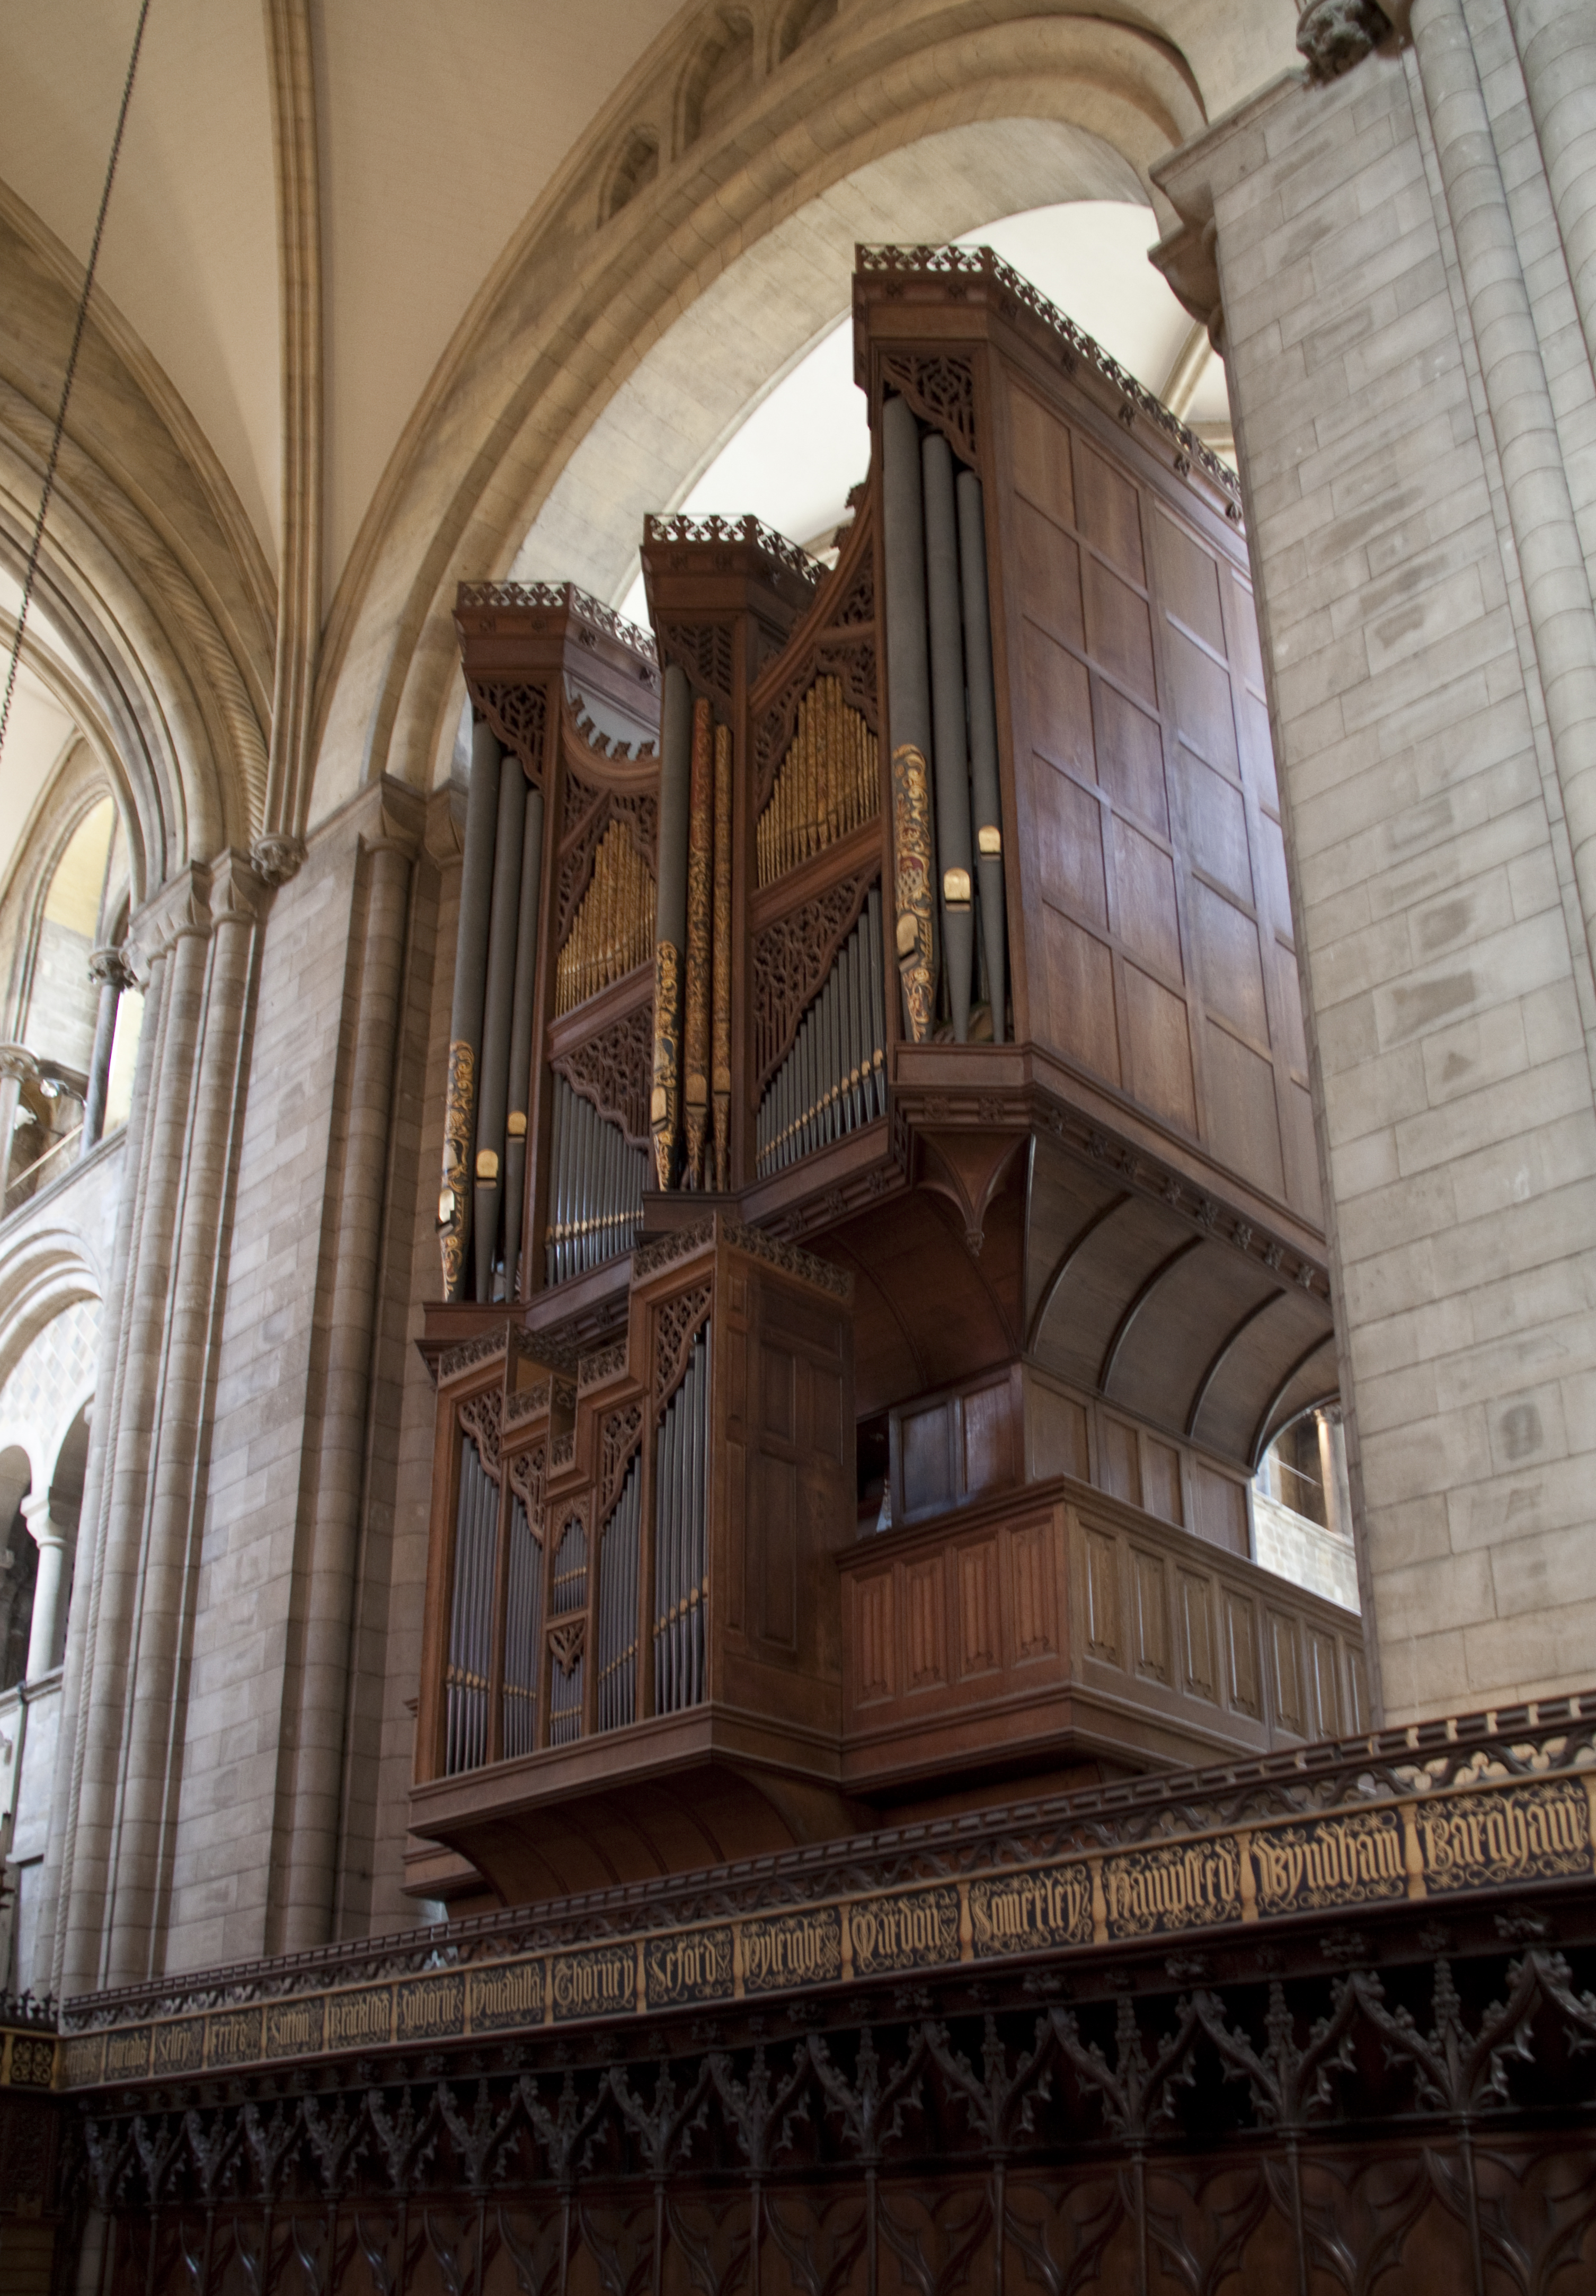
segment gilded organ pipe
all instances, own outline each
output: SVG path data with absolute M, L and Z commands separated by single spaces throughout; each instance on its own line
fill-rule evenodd
M 714 794 L 713 980 L 713 1030 L 711 1086 L 715 1188 L 724 1193 L 729 1185 L 730 1116 L 732 1083 L 731 1057 L 732 953 L 732 803 L 733 746 L 731 728 L 719 725 L 716 731 Z
M 757 831 L 758 883 L 762 888 L 877 816 L 880 803 L 877 741 L 863 718 L 847 702 L 840 680 L 828 674 L 818 678 L 800 703 L 791 742 L 777 775 Z
M 695 703 L 692 734 L 687 891 L 687 946 L 683 1075 L 684 1163 L 682 1185 L 693 1190 L 704 1185 L 704 1154 L 708 1130 L 712 975 L 711 950 L 714 860 L 714 719 L 709 703 L 701 698 Z
M 882 501 L 887 583 L 886 631 L 894 809 L 895 936 L 908 1035 L 914 1043 L 929 1041 L 934 1025 L 937 958 L 933 893 L 935 859 L 928 762 L 931 736 L 921 466 L 918 429 L 913 411 L 901 397 L 888 396 L 882 406 Z
M 656 927 L 654 1029 L 651 1119 L 657 1186 L 663 1191 L 672 1186 L 680 1112 L 682 964 L 686 943 L 686 890 L 691 772 L 692 703 L 684 673 L 675 664 L 667 666 L 663 684 L 659 824 L 659 896 Z
M 474 1140 L 502 753 L 498 739 L 484 720 L 474 722 L 448 1054 L 442 1182 L 438 1207 L 439 1236 L 446 1297 L 453 1300 L 462 1297 L 471 1216 L 472 1149 Z
M 557 963 L 556 1013 L 562 1015 L 647 961 L 655 931 L 656 887 L 626 823 L 617 818 L 606 829 L 595 854 L 590 882 L 575 915 Z

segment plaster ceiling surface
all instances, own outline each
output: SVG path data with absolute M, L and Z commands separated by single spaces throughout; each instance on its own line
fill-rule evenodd
M 0 769 L 0 884 L 4 884 L 42 795 L 79 737 L 71 717 L 25 665 L 20 665 L 7 726 L 3 766 Z
M 675 0 L 585 0 L 579 8 L 471 0 L 325 0 L 315 11 L 328 378 L 326 397 L 327 573 L 329 595 L 388 460 L 434 366 L 502 249 L 617 84 L 678 11 Z
M 274 562 L 279 513 L 279 333 L 274 171 L 262 0 L 155 0 L 151 9 L 99 261 L 98 283 L 159 363 L 217 455 L 268 555 Z M 80 263 L 86 262 L 136 21 L 137 0 L 0 0 L 0 174 Z

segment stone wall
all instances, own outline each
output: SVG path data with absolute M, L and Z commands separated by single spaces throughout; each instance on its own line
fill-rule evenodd
M 1536 450 L 1566 477 L 1588 571 L 1596 550 L 1596 396 L 1502 0 L 1479 0 L 1467 14 L 1492 127 L 1469 145 L 1470 200 L 1486 196 L 1493 144 L 1511 216 L 1492 252 L 1493 296 L 1523 295 L 1533 319 L 1505 386 L 1494 343 L 1465 277 L 1432 128 L 1424 77 L 1412 49 L 1371 56 L 1327 87 L 1282 80 L 1156 171 L 1195 234 L 1215 224 L 1223 323 L 1286 801 L 1328 1188 L 1353 1471 L 1387 1720 L 1529 1698 L 1586 1681 L 1596 1645 L 1596 1542 L 1591 1532 L 1596 1423 L 1596 1109 L 1592 1098 L 1591 962 L 1565 811 L 1579 747 L 1546 709 L 1544 600 L 1520 579 L 1520 556 L 1546 529 L 1543 508 L 1527 529 L 1502 391 L 1533 387 L 1536 353 L 1555 416 Z M 1432 31 L 1456 0 L 1419 0 L 1415 23 Z

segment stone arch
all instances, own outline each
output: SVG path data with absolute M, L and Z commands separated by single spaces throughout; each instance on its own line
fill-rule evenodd
M 834 36 L 800 47 L 785 70 L 768 75 L 738 112 L 632 197 L 612 227 L 582 242 L 581 217 L 594 163 L 672 63 L 683 70 L 696 28 L 655 47 L 549 193 L 524 219 L 417 408 L 348 564 L 329 618 L 318 694 L 315 816 L 322 817 L 379 773 L 425 785 L 451 746 L 459 699 L 450 612 L 458 580 L 503 575 L 576 449 L 653 345 L 740 256 L 865 167 L 955 126 L 1045 120 L 1079 134 L 1147 199 L 1150 166 L 1201 127 L 1204 112 L 1191 72 L 1167 40 L 1119 21 L 1014 12 L 995 22 L 980 0 L 957 0 L 929 21 L 909 10 L 886 25 L 859 11 L 838 17 Z
M 774 62 L 784 62 L 801 45 L 834 20 L 837 14 L 838 0 L 793 0 L 793 4 L 777 18 Z
M 275 582 L 241 505 L 189 414 L 125 321 L 97 296 L 85 340 L 30 613 L 24 657 L 97 750 L 118 792 L 127 830 L 135 905 L 191 859 L 209 859 L 229 844 L 249 848 L 264 804 L 275 613 Z M 74 260 L 22 201 L 0 186 L 0 339 L 6 377 L 59 377 L 69 352 L 82 274 Z M 11 379 L 0 383 L 0 567 L 20 583 L 55 410 L 46 390 L 37 399 Z
M 50 1491 L 65 1442 L 95 1391 L 101 1315 L 99 1300 L 86 1296 L 59 1310 L 43 1324 L 14 1356 L 0 1385 L 0 1446 L 20 1449 L 29 1460 L 35 1493 Z
M 757 73 L 754 21 L 744 11 L 726 9 L 711 15 L 705 22 L 699 46 L 690 57 L 679 81 L 675 111 L 675 149 L 681 153 L 732 117 L 753 92 Z
M 652 127 L 637 127 L 627 133 L 605 177 L 600 209 L 602 222 L 610 220 L 655 179 L 659 168 L 659 139 Z

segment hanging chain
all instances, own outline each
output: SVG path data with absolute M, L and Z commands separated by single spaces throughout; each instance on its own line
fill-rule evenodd
M 53 494 L 69 404 L 85 330 L 109 201 L 117 168 L 130 99 L 151 1 L 142 0 L 91 246 L 45 474 L 44 484 L 29 555 L 0 718 L 0 759 L 4 751 L 28 615 L 36 581 L 47 512 Z

